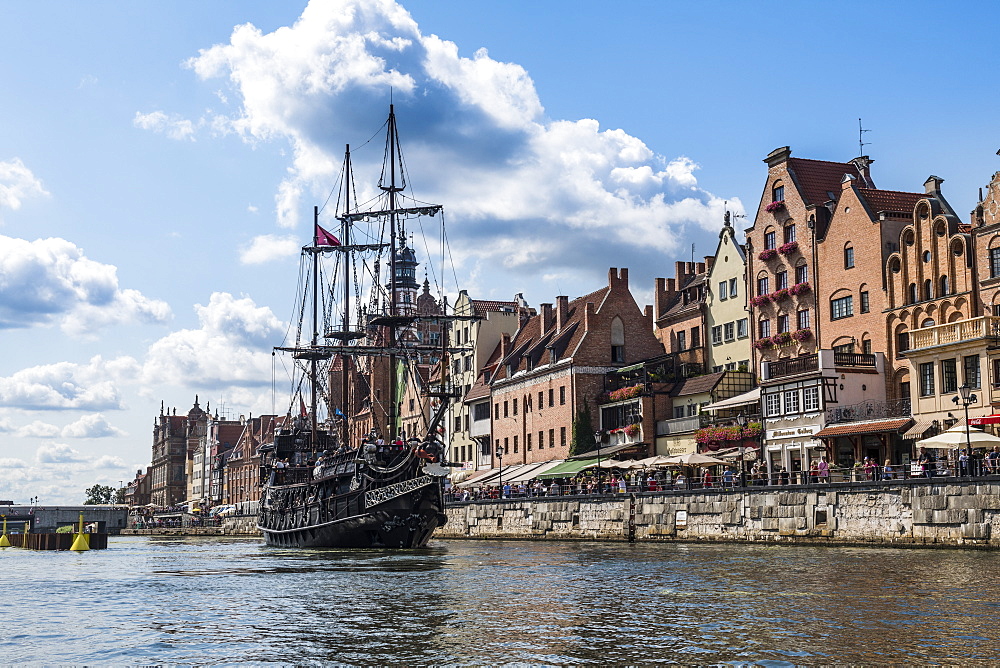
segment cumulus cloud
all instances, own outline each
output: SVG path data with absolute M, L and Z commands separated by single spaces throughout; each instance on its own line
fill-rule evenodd
M 195 141 L 195 128 L 193 122 L 175 115 L 169 116 L 160 110 L 144 114 L 138 111 L 132 121 L 135 127 L 166 135 L 171 139 Z
M 49 194 L 43 187 L 41 182 L 24 164 L 20 159 L 16 158 L 9 161 L 0 161 L 0 213 L 5 207 L 15 211 L 21 207 L 23 199 L 34 196 L 48 196 Z
M 119 385 L 123 382 L 136 379 L 140 366 L 133 358 L 124 357 L 106 361 L 98 355 L 86 364 L 63 362 L 27 368 L 6 377 L 0 377 L 0 406 L 14 407 L 31 410 L 116 410 L 124 407 Z
M 335 181 L 344 140 L 370 137 L 375 121 L 383 116 L 390 86 L 399 115 L 409 173 L 416 179 L 419 199 L 445 203 L 451 218 L 462 221 L 450 231 L 451 242 L 470 260 L 469 272 L 488 266 L 520 275 L 563 268 L 575 272 L 582 267 L 606 271 L 609 255 L 619 256 L 619 267 L 627 261 L 662 262 L 662 256 L 687 245 L 682 236 L 694 229 L 719 229 L 724 201 L 698 187 L 696 160 L 688 156 L 662 156 L 623 130 L 602 128 L 596 119 L 564 120 L 547 118 L 531 77 L 519 64 L 496 61 L 483 48 L 464 58 L 455 43 L 422 32 L 409 14 L 393 0 L 313 0 L 294 25 L 266 33 L 249 24 L 235 27 L 229 42 L 205 49 L 187 63 L 200 78 L 227 78 L 240 107 L 228 116 L 213 118 L 252 143 L 282 138 L 293 148 L 289 174 L 275 194 L 278 225 L 290 229 L 298 226 L 304 198 L 324 195 Z M 354 152 L 354 174 L 376 173 L 381 149 Z M 266 237 L 244 253 L 243 261 L 264 261 L 281 255 Z M 510 249 L 512 237 L 531 248 Z M 730 208 L 741 210 L 740 203 L 729 197 Z M 375 192 L 362 186 L 361 200 Z
M 109 455 L 104 455 L 94 460 L 92 463 L 93 468 L 98 469 L 118 469 L 125 468 L 125 462 L 120 457 Z
M 261 235 L 252 239 L 249 247 L 240 250 L 240 261 L 244 264 L 260 264 L 284 257 L 291 257 L 297 255 L 302 242 L 294 237 L 271 235 Z
M 0 236 L 0 329 L 59 323 L 65 333 L 86 336 L 111 325 L 139 322 L 144 323 L 163 323 L 170 319 L 170 308 L 165 302 L 147 298 L 135 290 L 119 288 L 116 267 L 86 258 L 82 249 L 70 242 L 59 238 L 40 239 L 35 241 Z
M 117 437 L 126 435 L 123 431 L 115 427 L 108 422 L 104 415 L 100 413 L 89 414 L 66 426 L 61 430 L 60 435 L 65 438 L 94 438 Z
M 227 293 L 212 293 L 208 305 L 196 305 L 195 309 L 200 325 L 198 329 L 179 330 L 157 341 L 149 347 L 142 372 L 143 384 L 149 386 L 173 382 L 186 382 L 197 386 L 212 389 L 230 386 L 261 386 L 269 383 L 272 346 L 281 339 L 283 328 L 281 321 L 266 307 L 257 306 L 250 298 L 236 298 Z
M 60 430 L 57 426 L 36 420 L 33 422 L 17 430 L 17 436 L 22 437 L 26 437 L 47 438 L 56 436 L 60 434 Z
M 40 464 L 53 464 L 82 463 L 86 461 L 84 457 L 76 450 L 65 444 L 53 443 L 43 445 L 38 448 L 36 452 L 36 462 Z

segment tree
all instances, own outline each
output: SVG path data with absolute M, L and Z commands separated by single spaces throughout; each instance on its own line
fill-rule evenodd
M 582 410 L 578 411 L 572 426 L 572 442 L 570 452 L 570 456 L 578 455 L 596 449 L 596 440 L 589 406 L 585 401 Z
M 126 488 L 122 487 L 115 491 L 114 499 L 113 503 L 120 505 L 125 505 L 125 496 Z
M 83 505 L 94 505 L 111 504 L 116 490 L 113 487 L 96 484 L 86 490 L 87 497 Z

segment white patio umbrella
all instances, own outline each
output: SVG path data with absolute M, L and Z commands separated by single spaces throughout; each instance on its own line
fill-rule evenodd
M 664 464 L 671 465 L 701 466 L 724 465 L 728 465 L 730 462 L 706 455 L 698 453 L 686 453 L 684 454 L 667 457 Z
M 629 462 L 629 469 L 639 469 L 652 468 L 669 464 L 669 458 L 664 455 L 656 455 L 654 456 Z
M 955 426 L 937 435 L 917 441 L 917 447 L 934 448 L 950 448 L 963 447 L 970 443 L 972 447 L 992 447 L 1000 445 L 1000 438 L 973 427 Z

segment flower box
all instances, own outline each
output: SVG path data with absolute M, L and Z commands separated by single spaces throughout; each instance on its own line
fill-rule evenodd
M 811 285 L 807 280 L 806 282 L 798 283 L 789 288 L 789 294 L 796 296 L 807 294 L 811 291 Z
M 750 302 L 752 306 L 761 306 L 766 304 L 771 301 L 771 296 L 766 294 L 762 295 L 758 295 L 750 298 Z
M 770 337 L 771 343 L 775 346 L 782 346 L 790 344 L 792 342 L 792 338 L 791 333 L 787 332 L 781 332 Z
M 807 341 L 813 337 L 812 333 L 810 329 L 806 328 L 794 331 L 791 336 L 795 341 L 802 342 Z
M 778 253 L 785 255 L 789 255 L 793 253 L 798 251 L 798 244 L 795 240 L 781 245 L 777 248 Z
M 628 437 L 633 438 L 639 434 L 640 430 L 640 425 L 636 423 L 628 425 L 624 429 L 625 433 Z
M 773 259 L 777 257 L 777 250 L 773 249 L 765 249 L 758 254 L 758 258 L 762 261 L 768 261 Z
M 776 302 L 784 300 L 789 298 L 791 292 L 787 289 L 783 288 L 774 292 L 769 295 L 771 301 Z
M 622 401 L 640 396 L 645 388 L 643 384 L 638 384 L 633 386 L 618 389 L 607 393 L 607 399 L 611 402 Z
M 770 213 L 774 213 L 785 209 L 785 204 L 784 200 L 777 200 L 773 201 L 764 207 L 766 211 Z
M 756 340 L 752 344 L 755 349 L 762 350 L 766 350 L 772 348 L 773 346 L 771 339 L 769 337 Z

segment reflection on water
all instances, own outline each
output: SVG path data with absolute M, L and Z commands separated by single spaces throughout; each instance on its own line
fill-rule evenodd
M 266 547 L 254 539 L 114 538 L 110 549 L 79 554 L 7 550 L 0 554 L 5 608 L 0 650 L 4 663 L 347 663 L 351 664 L 510 663 L 563 664 L 567 663 L 736 662 L 771 664 L 870 663 L 995 663 L 1000 656 L 1000 631 L 994 621 L 1000 602 L 993 552 L 729 545 L 489 542 L 434 541 L 427 550 L 408 552 L 320 550 L 292 551 Z

